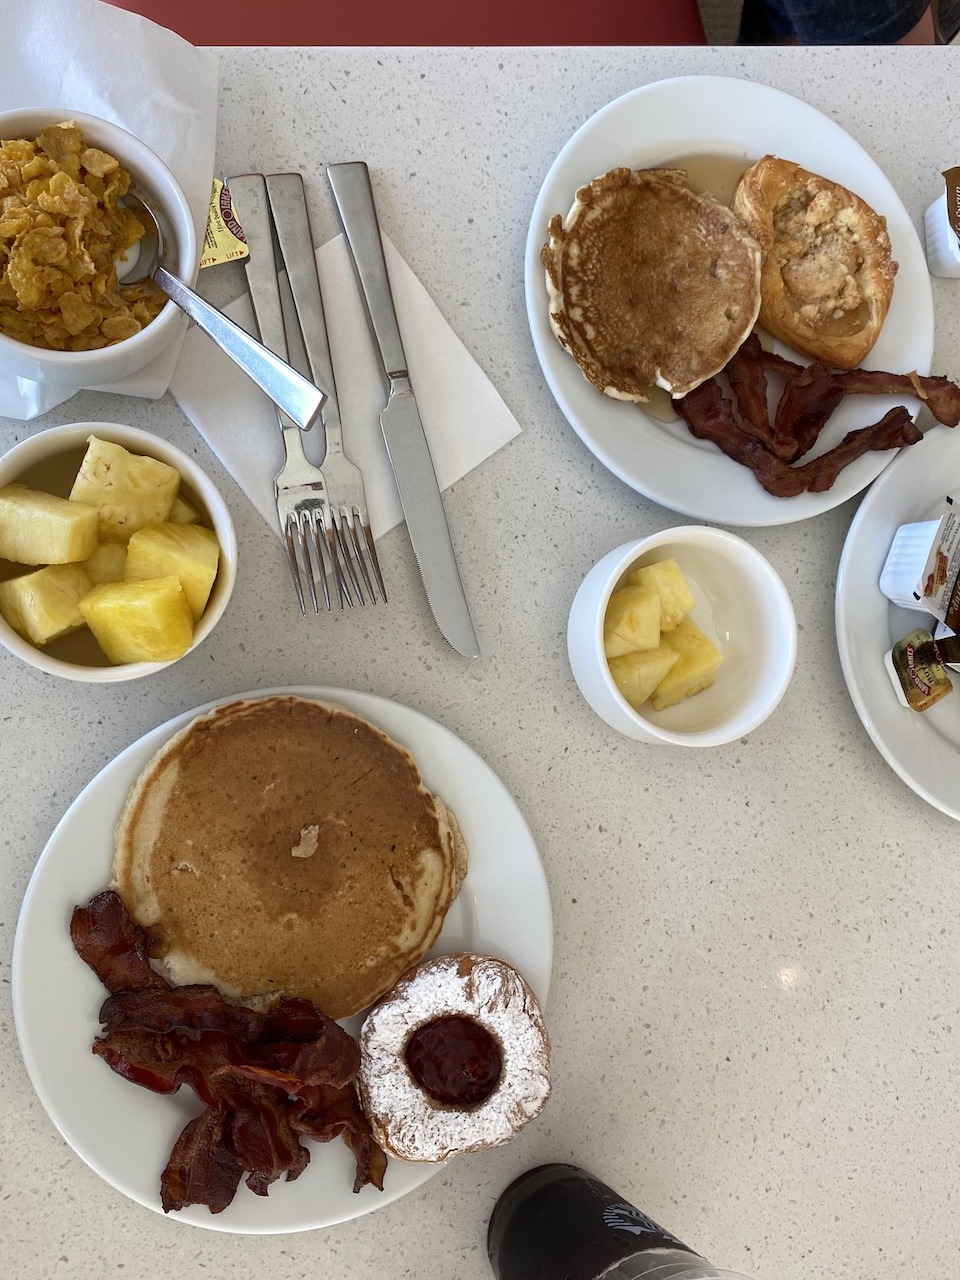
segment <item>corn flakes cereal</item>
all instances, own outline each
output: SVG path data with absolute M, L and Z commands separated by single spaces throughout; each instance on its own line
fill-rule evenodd
M 133 212 L 118 203 L 130 187 L 130 177 L 115 157 L 85 143 L 81 129 L 72 121 L 45 128 L 35 140 L 17 139 L 0 142 L 0 333 L 30 345 L 54 350 L 81 351 L 100 348 L 129 338 L 154 319 L 166 303 L 166 297 L 151 280 L 125 285 L 117 281 L 116 260 L 141 239 L 146 230 Z

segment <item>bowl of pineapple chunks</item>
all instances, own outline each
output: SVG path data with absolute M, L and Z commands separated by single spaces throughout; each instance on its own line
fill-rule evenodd
M 683 526 L 622 545 L 603 557 L 584 578 L 572 605 L 568 627 L 568 654 L 575 681 L 589 705 L 605 722 L 627 736 L 645 742 L 704 747 L 732 742 L 756 728 L 773 712 L 787 689 L 796 662 L 797 630 L 792 602 L 779 575 L 757 550 L 738 536 L 709 526 Z
M 182 451 L 143 430 L 119 424 L 85 423 L 54 427 L 23 440 L 0 459 L 0 645 L 43 672 L 74 680 L 101 683 L 124 681 L 154 673 L 192 651 L 209 635 L 226 608 L 235 581 L 237 552 L 233 524 L 221 495 L 200 467 Z

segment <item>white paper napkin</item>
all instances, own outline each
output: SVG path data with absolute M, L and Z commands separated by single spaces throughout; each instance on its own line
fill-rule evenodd
M 413 385 L 441 491 L 449 486 L 517 435 L 521 428 L 487 377 L 445 320 L 424 287 L 385 235 L 384 250 Z M 376 538 L 403 521 L 400 504 L 378 422 L 387 394 L 343 235 L 320 247 L 317 256 L 343 428 L 345 451 L 362 470 L 372 531 Z M 284 460 L 275 406 L 196 327 L 188 333 L 170 389 L 182 409 L 268 523 L 279 533 L 273 481 Z M 242 327 L 255 331 L 250 301 L 245 297 L 225 309 Z M 307 432 L 305 447 L 314 462 L 322 455 L 322 428 Z
M 188 198 L 201 238 L 206 224 L 214 168 L 219 58 L 209 50 L 198 49 L 165 28 L 96 0 L 0 0 L 4 34 L 0 46 L 0 111 L 32 107 L 60 107 L 101 117 L 126 129 L 151 147 L 173 171 Z M 19 379 L 0 384 L 0 416 L 29 420 L 68 399 L 74 393 Z M 93 389 L 157 399 L 166 392 L 178 355 L 176 344 L 148 366 L 118 382 Z

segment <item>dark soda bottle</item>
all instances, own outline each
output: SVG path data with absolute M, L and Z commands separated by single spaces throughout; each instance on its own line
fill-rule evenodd
M 741 1275 L 717 1269 L 595 1177 L 574 1165 L 548 1164 L 528 1171 L 508 1187 L 495 1206 L 488 1229 L 488 1255 L 496 1280 L 621 1280 L 746 1280 Z

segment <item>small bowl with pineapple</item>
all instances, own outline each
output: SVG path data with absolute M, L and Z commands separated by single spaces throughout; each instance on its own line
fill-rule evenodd
M 620 546 L 603 557 L 584 578 L 572 605 L 568 627 L 568 654 L 575 681 L 589 705 L 606 723 L 627 736 L 645 742 L 692 746 L 718 746 L 743 736 L 763 722 L 778 705 L 791 679 L 796 660 L 797 632 L 793 606 L 782 580 L 766 559 L 746 541 L 726 531 L 706 526 L 683 526 Z
M 124 681 L 151 674 L 180 659 L 208 636 L 226 608 L 235 581 L 237 552 L 233 524 L 221 495 L 200 467 L 182 451 L 145 431 L 119 424 L 85 423 L 54 427 L 23 440 L 0 459 L 0 645 L 41 671 L 68 679 L 100 683 Z

